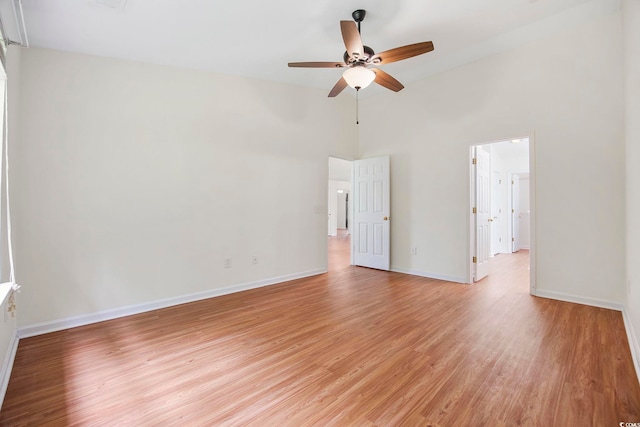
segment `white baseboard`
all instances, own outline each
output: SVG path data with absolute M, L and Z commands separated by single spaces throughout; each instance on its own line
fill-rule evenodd
M 639 361 L 640 351 L 640 344 L 637 338 L 637 335 L 628 315 L 626 307 L 622 311 L 623 318 L 628 340 L 633 362 L 639 382 L 640 382 L 640 365 Z
M 404 267 L 391 266 L 390 271 L 418 276 L 440 280 L 451 282 L 461 283 L 465 284 L 466 282 L 464 278 L 457 277 L 420 271 L 421 270 L 410 269 L 402 268 Z
M 304 272 L 281 276 L 258 281 L 235 285 L 228 287 L 174 297 L 141 304 L 108 310 L 41 323 L 18 328 L 18 338 L 25 338 L 71 328 L 141 313 L 177 305 L 215 297 L 276 284 L 284 282 L 326 273 L 327 269 L 317 269 Z
M 10 343 L 8 348 L 7 353 L 4 358 L 4 362 L 1 368 L 0 373 L 0 408 L 4 400 L 13 366 L 18 347 L 19 339 L 17 335 L 14 335 Z
M 620 303 L 604 300 L 586 297 L 546 290 L 536 289 L 535 296 L 540 297 L 574 303 L 615 310 L 618 311 L 623 311 L 624 305 Z

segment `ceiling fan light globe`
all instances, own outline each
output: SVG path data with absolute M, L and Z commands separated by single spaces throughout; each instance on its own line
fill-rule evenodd
M 347 69 L 344 71 L 343 76 L 344 79 L 350 87 L 359 90 L 365 88 L 371 84 L 375 80 L 376 74 L 372 70 L 367 68 L 363 66 L 356 66 Z

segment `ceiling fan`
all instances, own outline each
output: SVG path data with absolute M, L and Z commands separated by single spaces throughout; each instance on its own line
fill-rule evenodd
M 335 97 L 344 89 L 349 86 L 359 91 L 374 82 L 397 93 L 405 87 L 396 79 L 376 66 L 399 61 L 423 54 L 435 50 L 431 41 L 412 44 L 392 49 L 376 54 L 373 49 L 368 46 L 363 45 L 360 33 L 360 24 L 366 16 L 366 11 L 359 9 L 352 13 L 353 21 L 340 21 L 341 32 L 346 48 L 343 58 L 343 62 L 296 62 L 288 63 L 288 67 L 319 68 L 346 68 L 342 76 L 329 93 L 328 97 Z

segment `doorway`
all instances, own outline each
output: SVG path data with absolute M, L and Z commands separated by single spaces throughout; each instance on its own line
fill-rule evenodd
M 344 248 L 347 243 L 351 249 L 351 241 L 353 210 L 353 195 L 352 190 L 353 168 L 353 162 L 333 157 L 329 157 L 328 166 L 328 192 L 327 215 L 327 232 L 329 240 L 328 249 L 329 253 L 328 262 L 331 263 L 337 262 L 341 264 L 345 262 L 351 263 L 351 251 L 345 251 Z M 342 248 L 335 252 L 338 247 Z M 339 244 L 333 241 L 339 241 Z
M 390 197 L 390 156 L 380 156 L 356 160 L 352 162 L 329 157 L 328 210 L 328 236 L 338 237 L 339 225 L 343 225 L 346 233 L 350 240 L 350 263 L 353 265 L 389 271 L 390 267 L 390 238 L 391 234 Z
M 491 273 L 491 258 L 519 252 L 529 253 L 530 275 L 530 294 L 535 292 L 533 237 L 534 213 L 533 201 L 534 187 L 534 162 L 530 154 L 533 150 L 533 137 L 521 137 L 512 139 L 476 145 L 470 148 L 470 185 L 469 254 L 468 283 L 478 282 Z

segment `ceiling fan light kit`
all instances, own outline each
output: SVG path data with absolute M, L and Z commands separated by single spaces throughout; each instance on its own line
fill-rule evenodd
M 376 76 L 375 72 L 363 66 L 358 66 L 354 67 L 348 68 L 344 71 L 343 76 L 342 76 L 349 86 L 357 90 L 358 91 L 367 87 L 375 80 Z

